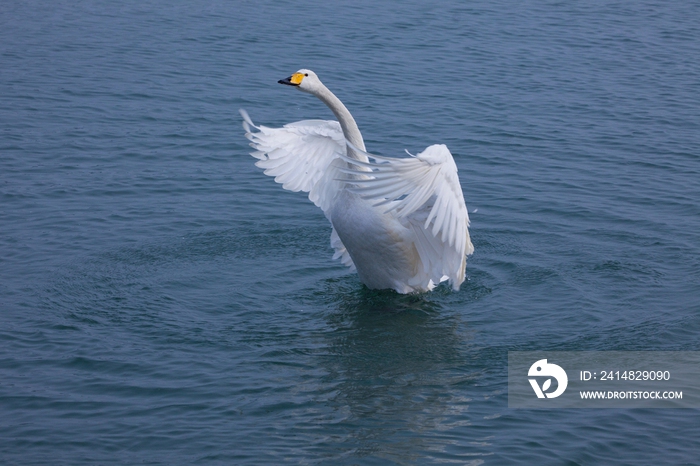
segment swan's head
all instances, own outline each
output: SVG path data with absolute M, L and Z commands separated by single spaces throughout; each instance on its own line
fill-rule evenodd
M 313 71 L 306 69 L 300 69 L 289 77 L 278 81 L 278 83 L 296 87 L 300 90 L 311 93 L 315 93 L 323 86 L 317 75 Z

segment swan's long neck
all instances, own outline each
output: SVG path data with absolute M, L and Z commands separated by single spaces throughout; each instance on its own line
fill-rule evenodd
M 345 138 L 356 147 L 364 151 L 365 147 L 361 133 L 352 115 L 341 101 L 325 86 L 321 86 L 321 90 L 314 94 L 330 108 L 340 123 Z M 358 159 L 366 158 L 354 153 L 352 149 L 348 147 L 348 156 Z

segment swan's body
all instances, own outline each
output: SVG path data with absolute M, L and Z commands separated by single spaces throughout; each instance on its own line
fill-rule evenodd
M 432 145 L 413 158 L 393 158 L 376 156 L 366 153 L 362 136 L 351 114 L 338 98 L 329 91 L 311 70 L 301 70 L 280 83 L 295 86 L 318 97 L 333 111 L 339 121 L 307 120 L 288 124 L 281 128 L 256 127 L 242 110 L 247 137 L 256 151 L 251 154 L 260 160 L 255 164 L 289 190 L 308 192 L 310 200 L 320 207 L 332 224 L 331 245 L 343 264 L 357 270 L 360 279 L 367 287 L 375 289 L 393 289 L 401 293 L 431 291 L 438 282 L 449 280 L 456 291 L 465 279 L 466 256 L 473 252 L 468 230 L 469 219 L 453 158 L 445 145 Z

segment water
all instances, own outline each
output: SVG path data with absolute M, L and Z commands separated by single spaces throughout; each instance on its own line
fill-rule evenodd
M 700 350 L 700 8 L 693 2 L 455 2 L 358 2 L 344 6 L 321 2 L 95 2 L 5 2 L 0 14 L 0 459 L 7 464 L 199 463 L 204 464 L 696 464 L 700 448 L 700 424 L 696 410 L 512 410 L 507 407 L 506 359 L 508 350 Z M 445 287 L 420 297 L 368 291 L 332 257 L 327 220 L 303 195 L 286 192 L 253 166 L 237 110 L 245 107 L 256 122 L 272 125 L 333 115 L 314 98 L 275 83 L 301 67 L 313 69 L 353 112 L 370 151 L 391 156 L 445 142 L 455 156 L 471 217 L 475 253 L 468 262 L 468 280 L 456 294 Z

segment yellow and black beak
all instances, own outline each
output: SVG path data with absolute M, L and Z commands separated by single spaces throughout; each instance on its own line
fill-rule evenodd
M 278 83 L 293 86 L 299 86 L 301 83 L 304 77 L 304 75 L 300 73 L 296 73 L 291 76 L 287 78 L 278 81 Z

